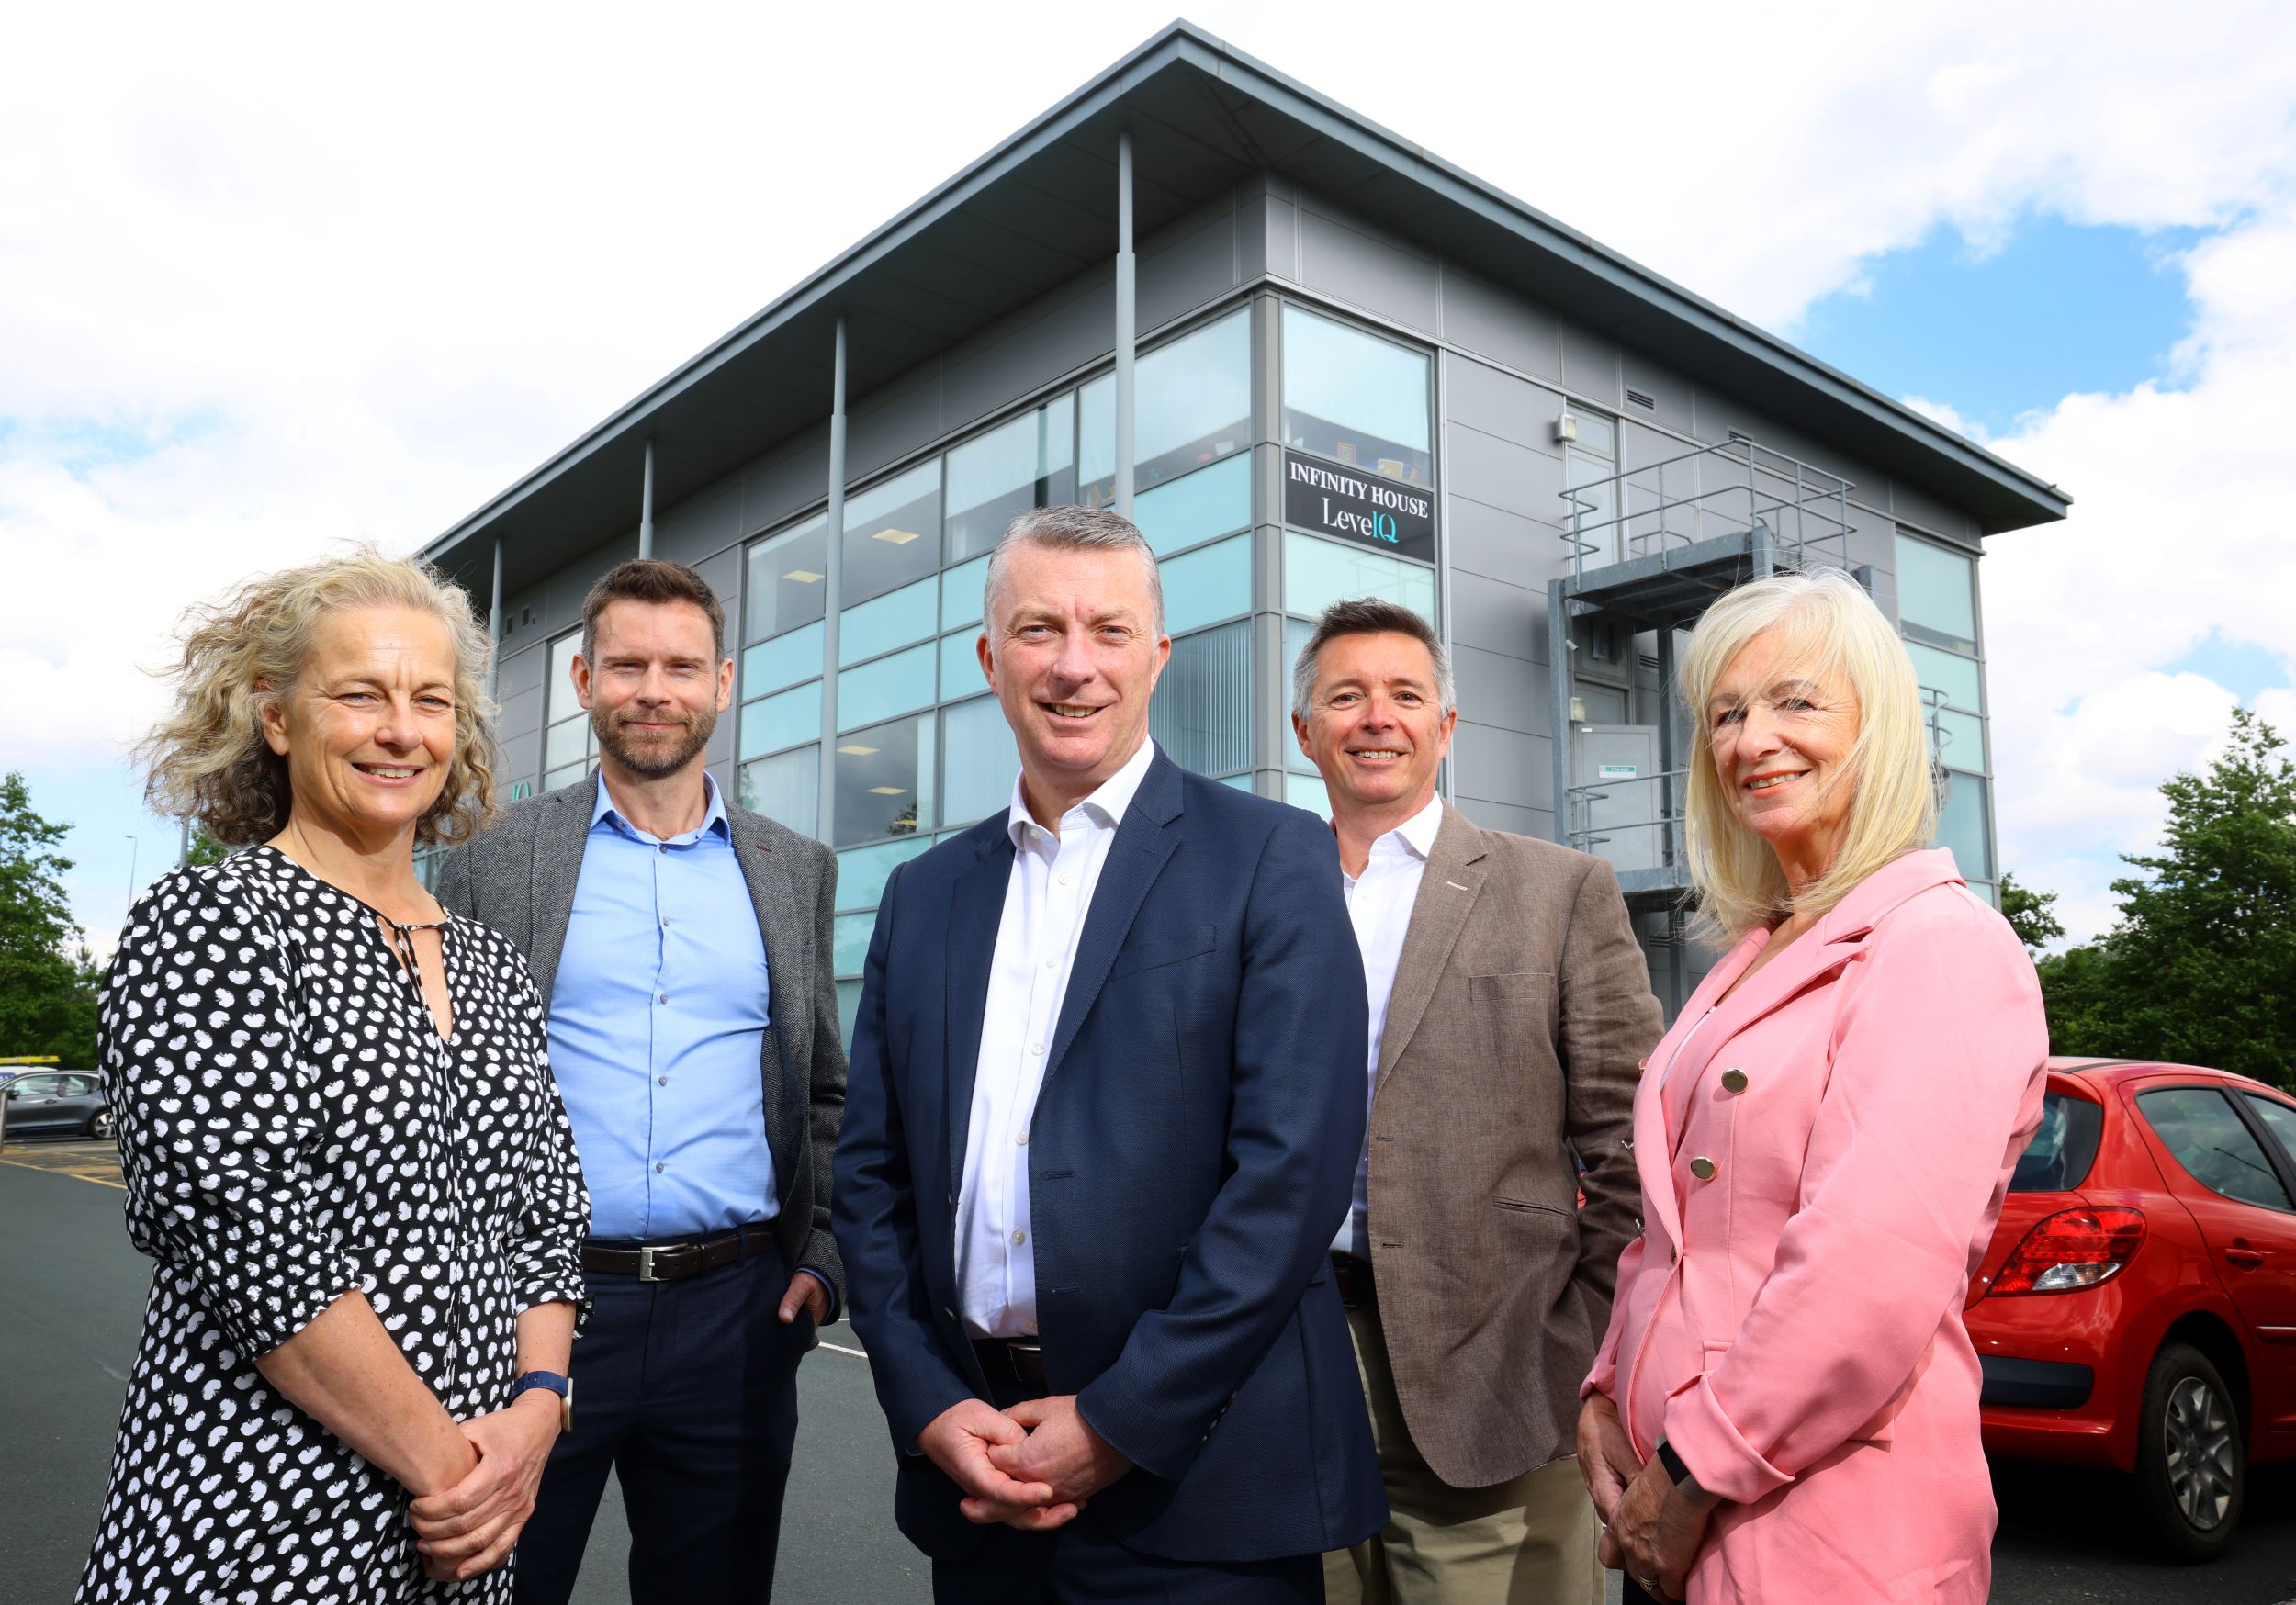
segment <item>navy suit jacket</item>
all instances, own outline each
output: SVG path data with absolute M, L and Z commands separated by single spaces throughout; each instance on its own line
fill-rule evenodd
M 1039 1328 L 1052 1392 L 1076 1395 L 1081 1415 L 1136 1468 L 1092 1498 L 1082 1517 L 1135 1550 L 1177 1561 L 1240 1562 L 1333 1550 L 1376 1532 L 1388 1515 L 1351 1343 L 1327 1262 L 1365 1138 L 1367 1006 L 1360 957 L 1344 904 L 1333 835 L 1315 816 L 1184 772 L 1159 752 L 1112 840 L 1086 921 L 1033 1115 L 1028 1148 Z M 911 1448 L 921 1429 L 956 1402 L 990 1392 L 957 1310 L 955 1220 L 985 999 L 1014 852 L 1002 812 L 899 868 L 885 888 L 866 962 L 833 1189 L 833 1223 L 845 1260 L 850 1308 L 900 1459 L 895 1519 L 909 1539 L 935 1559 L 962 1559 L 984 1532 L 962 1518 L 955 1482 Z

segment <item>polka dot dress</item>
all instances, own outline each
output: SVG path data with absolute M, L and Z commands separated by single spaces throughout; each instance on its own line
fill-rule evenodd
M 134 909 L 102 991 L 102 1056 L 118 1128 L 130 1240 L 158 1262 L 101 1519 L 77 1598 L 81 1602 L 509 1600 L 511 1566 L 452 1586 L 425 1580 L 406 1520 L 407 1490 L 267 1386 L 251 1362 L 300 1330 L 345 1291 L 361 1289 L 414 1370 L 458 1421 L 503 1407 L 514 1374 L 516 1317 L 538 1302 L 583 1299 L 579 1254 L 589 1212 L 569 1124 L 546 1065 L 544 1012 L 522 955 L 491 928 L 455 916 L 441 934 L 456 1028 L 445 1041 L 369 909 L 266 847 L 162 878 Z

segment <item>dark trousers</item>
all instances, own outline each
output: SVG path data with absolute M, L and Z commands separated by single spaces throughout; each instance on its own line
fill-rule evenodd
M 964 1562 L 934 1562 L 932 1578 L 935 1605 L 1319 1605 L 1325 1598 L 1320 1554 L 1231 1565 L 1171 1561 L 1139 1554 L 1097 1532 L 1087 1513 L 1050 1533 L 1027 1533 L 1001 1525 L 987 1527 L 981 1549 Z M 1001 1409 L 1034 1394 L 1016 1383 L 992 1376 L 992 1401 Z
M 564 1605 L 571 1594 L 609 1469 L 619 1476 L 631 1534 L 627 1580 L 632 1605 L 745 1605 L 771 1599 L 783 1498 L 797 1422 L 796 1370 L 814 1336 L 809 1314 L 785 1327 L 777 1313 L 790 1274 L 771 1251 L 682 1280 L 644 1284 L 632 1276 L 593 1274 L 586 1277 L 592 1311 L 573 1350 L 574 1425 L 552 1450 L 531 1519 L 517 1545 L 513 1594 L 518 1605 Z
M 1657 1605 L 1655 1598 L 1640 1587 L 1631 1575 L 1622 1575 L 1622 1591 L 1621 1605 Z

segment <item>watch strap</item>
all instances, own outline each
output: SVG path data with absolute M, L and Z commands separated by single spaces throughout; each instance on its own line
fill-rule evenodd
M 1718 1497 L 1709 1493 L 1701 1487 L 1676 1450 L 1662 1437 L 1655 1446 L 1655 1455 L 1678 1492 L 1694 1503 L 1708 1504 L 1718 1502 Z

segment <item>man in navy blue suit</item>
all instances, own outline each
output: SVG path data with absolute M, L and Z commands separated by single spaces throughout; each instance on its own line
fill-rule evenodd
M 1017 519 L 990 560 L 979 658 L 1016 737 L 1021 763 L 1010 808 L 899 868 L 885 888 L 866 964 L 832 1197 L 850 1307 L 900 1457 L 895 1502 L 900 1529 L 931 1558 L 937 1600 L 1321 1600 L 1321 1554 L 1378 1531 L 1387 1512 L 1345 1318 L 1329 1274 L 1328 1246 L 1348 1207 L 1366 1121 L 1360 1081 L 1367 1004 L 1329 830 L 1311 815 L 1183 772 L 1149 740 L 1149 700 L 1170 650 L 1154 553 L 1131 523 L 1107 511 L 1053 507 Z

